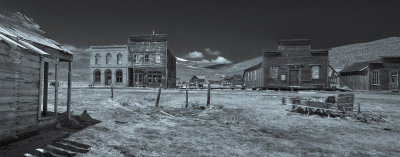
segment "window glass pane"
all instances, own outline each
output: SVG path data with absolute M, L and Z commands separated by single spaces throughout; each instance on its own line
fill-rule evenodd
M 156 54 L 155 61 L 156 63 L 160 63 L 161 61 L 160 62 L 161 59 L 159 54 Z
M 277 79 L 278 77 L 278 67 L 272 66 L 270 68 L 270 78 L 274 78 Z
M 319 66 L 312 66 L 312 79 L 319 79 Z

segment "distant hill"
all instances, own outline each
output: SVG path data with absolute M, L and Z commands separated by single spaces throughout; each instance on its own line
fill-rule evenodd
M 196 61 L 192 61 L 188 60 L 184 61 L 177 60 L 177 78 L 180 78 L 181 81 L 187 81 L 194 75 L 205 75 L 207 80 L 215 80 L 222 79 L 226 76 L 238 75 L 242 75 L 244 70 L 261 62 L 262 60 L 262 56 L 236 63 L 229 63 L 225 64 L 215 63 L 203 63 Z
M 329 52 L 329 57 L 330 65 L 337 69 L 342 69 L 347 66 L 356 62 L 360 62 L 365 61 L 377 59 L 381 56 L 400 56 L 400 37 L 392 37 L 369 42 L 346 45 L 338 47 L 332 48 Z

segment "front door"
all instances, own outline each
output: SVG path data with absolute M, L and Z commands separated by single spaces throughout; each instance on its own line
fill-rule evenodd
M 111 70 L 106 70 L 104 76 L 105 74 L 105 81 L 104 79 L 105 83 L 105 86 L 110 86 L 112 83 L 112 74 Z
M 389 75 L 389 89 L 392 89 L 397 90 L 398 88 L 398 72 L 390 72 Z
M 300 79 L 299 74 L 300 76 L 300 70 L 289 70 L 289 86 L 299 86 L 300 84 Z
M 143 80 L 144 74 L 142 73 L 135 73 L 134 77 L 134 81 L 135 85 L 143 85 Z

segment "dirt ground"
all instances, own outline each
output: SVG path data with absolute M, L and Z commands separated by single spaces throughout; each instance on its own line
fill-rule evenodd
M 400 93 L 383 93 L 361 92 L 356 93 L 355 103 L 361 103 L 361 111 L 370 112 L 382 116 L 387 122 L 375 122 L 365 123 L 352 118 L 329 118 L 316 115 L 307 115 L 288 111 L 290 105 L 281 105 L 282 97 L 293 97 L 298 96 L 309 97 L 313 96 L 322 97 L 330 95 L 336 92 L 321 92 L 305 91 L 301 92 L 279 91 L 223 90 L 212 90 L 211 95 L 211 107 L 202 110 L 198 107 L 206 104 L 206 90 L 189 91 L 189 108 L 185 109 L 185 91 L 173 89 L 162 90 L 160 108 L 154 108 L 157 89 L 114 89 L 114 100 L 110 99 L 110 89 L 72 89 L 72 109 L 76 115 L 86 109 L 92 117 L 103 122 L 74 133 L 66 139 L 92 146 L 87 154 L 78 154 L 78 156 L 396 156 L 400 154 Z M 60 111 L 65 110 L 66 95 L 65 90 L 61 90 L 60 97 Z

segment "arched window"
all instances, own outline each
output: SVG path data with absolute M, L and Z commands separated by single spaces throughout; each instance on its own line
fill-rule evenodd
M 97 53 L 95 56 L 95 64 L 100 64 L 100 61 L 99 63 L 100 59 L 100 54 Z
M 110 64 L 111 58 L 111 54 L 109 52 L 106 56 L 106 64 Z
M 95 83 L 99 83 L 101 80 L 101 73 L 99 69 L 96 69 L 94 72 L 94 81 Z
M 120 52 L 117 56 L 117 64 L 122 64 L 122 54 Z
M 118 69 L 116 72 L 116 83 L 122 83 L 123 81 L 123 74 L 122 70 Z

